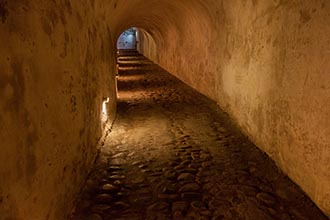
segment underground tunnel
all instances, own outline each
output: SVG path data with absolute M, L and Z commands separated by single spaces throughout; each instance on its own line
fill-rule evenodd
M 231 1 L 215 0 L 168 1 L 164 0 L 94 0 L 81 2 L 64 0 L 27 1 L 0 0 L 0 220 L 125 219 L 261 219 L 328 219 L 330 212 L 330 79 L 328 71 L 330 67 L 330 3 L 325 0 L 268 1 L 264 0 Z M 111 190 L 116 191 L 116 196 L 110 195 Z M 102 204 L 95 208 L 95 200 Z

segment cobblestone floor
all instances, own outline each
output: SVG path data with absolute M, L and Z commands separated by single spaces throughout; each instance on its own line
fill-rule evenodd
M 278 170 L 272 161 L 260 151 L 233 127 L 225 114 L 219 110 L 215 104 L 182 83 L 137 53 L 127 53 L 120 56 L 120 75 L 118 81 L 119 93 L 117 118 L 79 200 L 72 219 L 77 220 L 189 220 L 272 220 L 323 220 L 327 219 L 303 193 L 300 189 Z

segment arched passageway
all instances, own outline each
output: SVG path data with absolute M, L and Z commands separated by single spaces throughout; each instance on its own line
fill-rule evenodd
M 259 150 L 235 128 L 224 112 L 220 111 L 215 103 L 183 83 L 135 51 L 122 49 L 119 54 L 118 99 L 117 119 L 101 150 L 100 156 L 93 169 L 76 207 L 72 220 L 81 219 L 111 219 L 115 220 L 124 219 L 136 220 L 167 219 L 179 220 L 188 219 L 242 219 L 249 220 L 296 219 L 300 218 L 326 220 L 326 218 L 295 184 L 288 180 L 272 161 Z
M 4 219 L 46 219 L 50 220 L 65 219 L 72 210 L 74 202 L 109 131 L 116 116 L 117 95 L 116 90 L 116 42 L 121 33 L 131 27 L 138 27 L 140 39 L 136 49 L 181 80 L 217 103 L 230 117 L 245 135 L 273 160 L 279 168 L 305 192 L 326 215 L 330 215 L 330 178 L 329 174 L 330 136 L 329 104 L 330 100 L 329 79 L 327 72 L 329 68 L 330 5 L 326 0 L 268 1 L 261 0 L 237 1 L 207 0 L 174 0 L 98 0 L 77 2 L 64 0 L 22 1 L 0 0 L 0 140 L 0 212 Z

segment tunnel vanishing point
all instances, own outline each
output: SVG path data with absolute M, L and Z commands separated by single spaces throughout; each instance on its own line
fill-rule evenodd
M 65 220 L 75 205 L 76 199 L 116 116 L 117 90 L 116 86 L 117 54 L 116 42 L 121 33 L 130 27 L 136 27 L 139 35 L 138 51 L 188 85 L 215 102 L 232 120 L 245 136 L 272 159 L 285 175 L 298 185 L 326 216 L 330 215 L 330 10 L 330 2 L 326 0 L 231 0 L 92 0 L 84 1 L 62 0 L 16 0 L 0 0 L 0 220 Z

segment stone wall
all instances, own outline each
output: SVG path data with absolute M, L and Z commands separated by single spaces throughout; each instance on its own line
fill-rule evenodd
M 67 1 L 63 0 L 43 1 L 34 1 L 24 0 L 14 1 L 0 0 L 0 188 L 0 220 L 62 220 L 71 211 L 73 202 L 85 179 L 89 169 L 96 155 L 98 142 L 103 135 L 106 122 L 102 122 L 101 108 L 104 97 L 111 97 L 107 107 L 109 112 L 108 124 L 114 119 L 116 100 L 114 82 L 115 67 L 113 62 L 115 55 L 114 41 L 111 36 L 109 27 L 104 21 L 106 11 L 104 5 L 99 2 L 87 1 Z
M 142 29 L 139 29 L 137 33 L 138 41 L 137 48 L 140 53 L 143 54 L 151 60 L 155 60 L 154 61 L 158 60 L 157 55 L 157 47 L 156 43 L 154 39 L 149 33 Z

